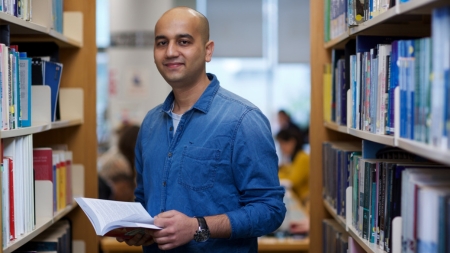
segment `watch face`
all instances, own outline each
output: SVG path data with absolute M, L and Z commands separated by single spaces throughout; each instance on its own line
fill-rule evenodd
M 205 229 L 200 229 L 202 230 L 197 231 L 194 237 L 194 240 L 197 242 L 204 242 L 208 240 L 210 236 L 210 231 Z

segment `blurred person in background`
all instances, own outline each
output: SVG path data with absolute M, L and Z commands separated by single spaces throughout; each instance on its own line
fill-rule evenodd
M 295 199 L 294 201 L 297 200 L 305 213 L 309 213 L 309 156 L 303 149 L 305 138 L 302 133 L 293 128 L 281 129 L 276 136 L 276 140 L 278 141 L 283 156 L 288 157 L 290 160 L 280 165 L 279 170 L 279 176 L 280 182 L 288 191 L 292 191 Z M 289 232 L 292 234 L 306 234 L 309 230 L 309 219 L 308 215 L 304 215 L 300 220 L 294 219 L 289 220 Z
M 135 177 L 135 171 L 134 150 L 136 143 L 137 137 L 140 127 L 135 125 L 130 125 L 124 124 L 117 132 L 119 139 L 117 145 L 112 146 L 104 155 L 99 158 L 99 198 L 121 201 L 134 201 Z

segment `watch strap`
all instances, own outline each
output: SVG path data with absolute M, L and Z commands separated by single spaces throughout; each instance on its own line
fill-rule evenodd
M 206 221 L 204 217 L 196 217 L 198 221 L 199 227 L 201 229 L 203 229 L 208 230 L 208 227 Z

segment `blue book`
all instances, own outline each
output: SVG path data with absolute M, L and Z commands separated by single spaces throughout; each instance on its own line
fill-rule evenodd
M 19 119 L 23 127 L 30 127 L 32 122 L 31 115 L 31 80 L 32 75 L 31 70 L 31 58 L 28 58 L 26 53 L 21 52 L 19 62 L 19 75 L 21 95 L 20 97 L 21 107 L 20 115 Z
M 397 63 L 399 55 L 399 41 L 395 41 L 391 44 L 392 52 L 391 50 L 390 62 L 389 89 L 388 118 L 388 125 L 389 133 L 390 135 L 394 135 L 395 124 L 394 123 L 394 113 L 395 115 L 394 109 L 395 99 L 394 92 L 395 88 L 399 86 L 399 69 Z
M 350 82 L 352 93 L 352 104 L 351 102 L 352 108 L 351 112 L 352 114 L 352 123 L 351 127 L 354 128 L 356 128 L 356 111 L 357 89 L 356 84 L 357 86 L 356 73 L 356 55 L 351 55 L 350 58 Z
M 51 116 L 52 122 L 56 121 L 57 117 L 57 107 L 59 92 L 60 83 L 63 67 L 64 66 L 60 63 L 53 62 L 47 61 L 42 61 L 43 79 L 43 84 L 46 85 L 50 86 L 51 92 Z
M 406 138 L 410 139 L 414 139 L 414 102 L 415 80 L 415 40 L 406 40 L 406 46 L 405 51 L 406 55 L 405 78 L 406 84 L 405 82 L 406 88 L 406 124 L 405 128 L 406 132 Z
M 377 243 L 377 240 L 378 234 L 376 230 L 376 219 L 377 213 L 376 211 L 378 206 L 377 205 L 377 177 L 376 172 L 377 162 L 371 162 L 370 165 L 371 180 L 370 185 L 370 221 L 369 232 L 370 242 L 373 243 Z

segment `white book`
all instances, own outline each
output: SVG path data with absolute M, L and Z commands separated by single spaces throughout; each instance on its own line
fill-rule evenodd
M 419 190 L 418 195 L 418 209 L 417 242 L 417 253 L 436 253 L 441 252 L 439 248 L 439 230 L 440 226 L 445 226 L 445 224 L 439 224 L 439 217 L 440 209 L 439 202 L 440 198 L 446 197 L 450 196 L 450 186 L 448 185 L 441 187 L 423 187 Z
M 25 233 L 25 205 L 26 199 L 25 201 L 26 195 L 25 197 L 26 187 L 25 176 L 23 164 L 23 137 L 16 137 L 15 153 L 13 161 L 14 171 L 14 181 L 15 195 L 17 199 L 17 204 L 14 209 L 17 210 L 15 217 L 18 230 L 19 231 L 15 232 L 21 235 Z
M 380 45 L 379 49 L 378 64 L 378 87 L 377 116 L 376 120 L 377 128 L 377 134 L 385 134 L 385 128 L 387 109 L 386 104 L 387 106 L 388 94 L 386 89 L 387 83 L 386 79 L 388 70 L 388 65 L 386 61 L 387 56 L 389 56 L 391 52 L 391 45 Z
M 144 208 L 140 202 L 126 202 L 87 198 L 75 198 L 76 201 L 85 213 L 91 222 L 97 235 L 101 236 L 122 237 L 126 238 L 134 235 L 138 233 L 143 233 L 144 229 L 159 229 L 161 228 L 154 225 L 154 219 Z
M 2 126 L 2 130 L 8 130 L 10 129 L 9 122 L 9 89 L 8 82 L 9 84 L 8 69 L 9 49 L 4 44 L 0 44 L 1 52 L 1 59 L 0 57 L 1 65 L 1 70 L 2 96 L 2 120 L 3 124 Z
M 430 185 L 445 185 L 450 183 L 450 174 L 448 169 L 416 168 L 418 169 L 408 169 L 402 172 L 401 208 L 402 226 L 402 238 L 403 252 L 410 253 L 415 253 L 416 245 L 416 240 L 414 232 L 417 226 L 418 217 L 417 211 L 418 203 L 416 198 L 419 187 Z

